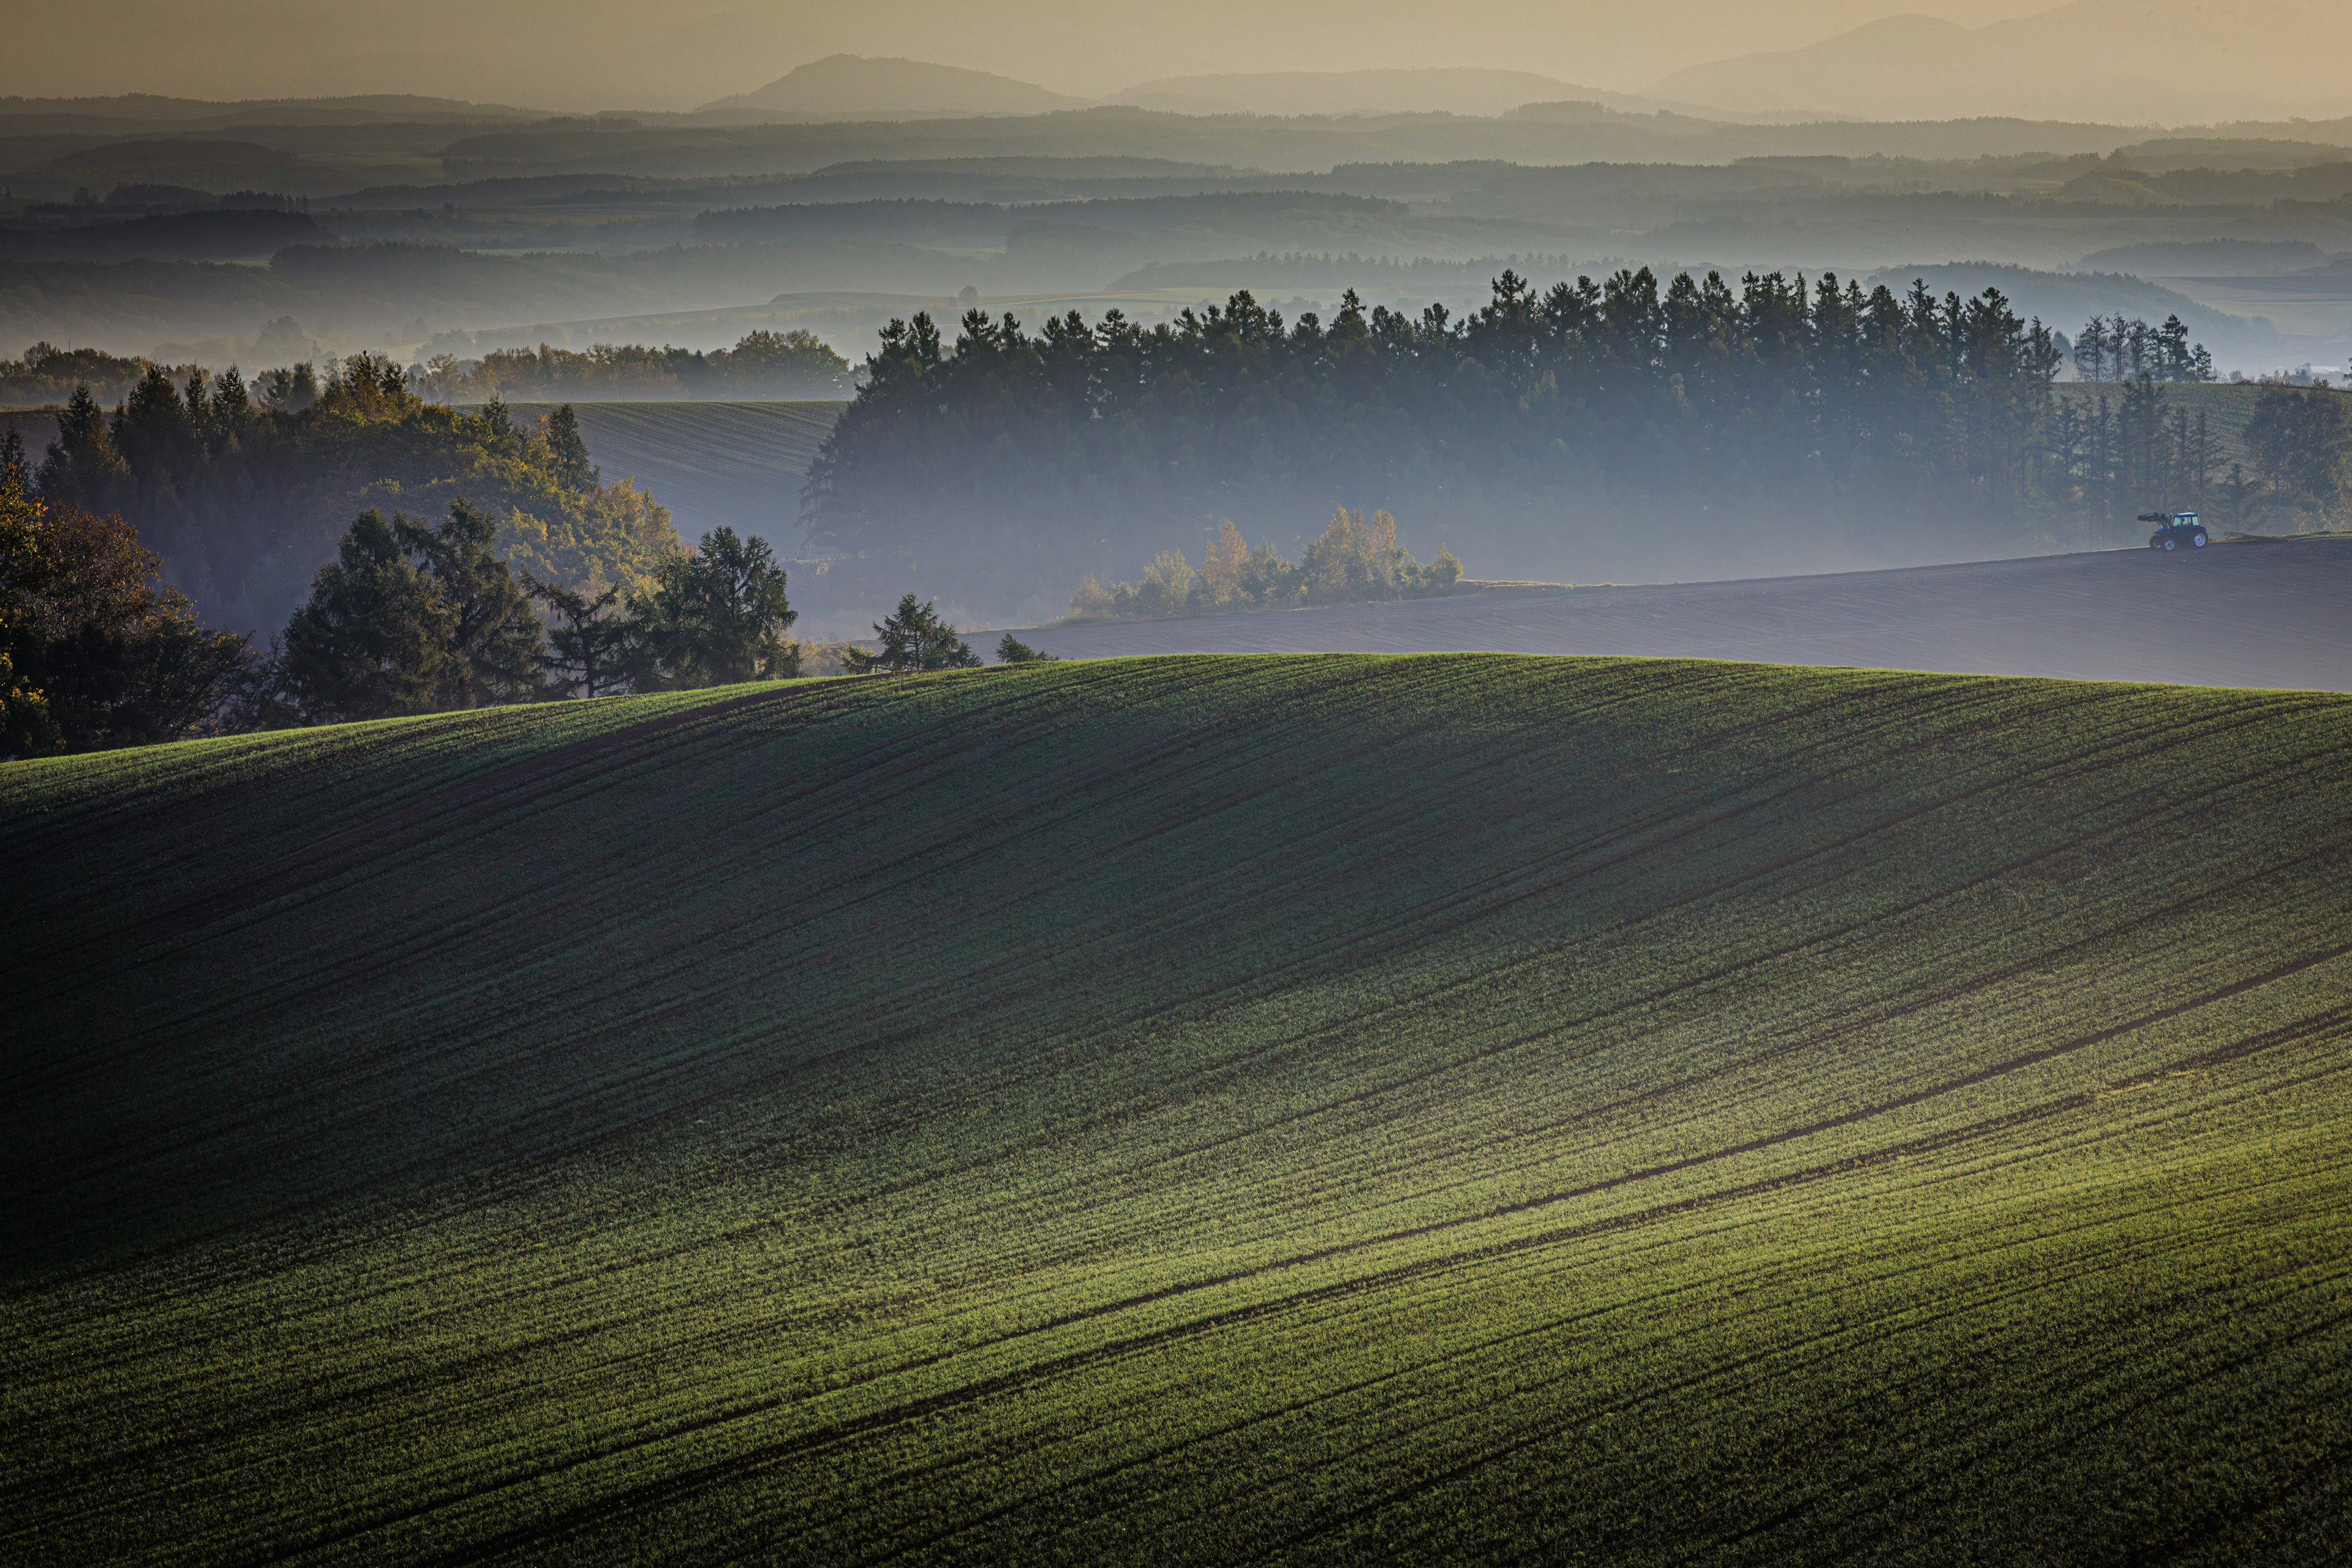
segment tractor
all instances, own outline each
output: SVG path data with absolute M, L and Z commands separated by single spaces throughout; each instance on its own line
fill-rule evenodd
M 2210 541 L 2198 513 L 2191 511 L 2168 513 L 2158 511 L 2139 515 L 2138 521 L 2152 522 L 2159 525 L 2149 538 L 2149 548 L 2170 552 L 2179 548 L 2204 549 Z

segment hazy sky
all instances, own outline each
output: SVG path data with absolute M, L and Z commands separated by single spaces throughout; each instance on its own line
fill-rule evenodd
M 1595 86 L 1633 91 L 1668 71 L 1738 51 L 1800 46 L 1899 9 L 1973 24 L 2050 9 L 2049 0 L 1943 0 L 1905 6 L 1882 0 L 1500 0 L 1468 10 L 1432 7 L 1414 0 L 1368 0 L 1344 6 L 1290 0 L 1200 0 L 1180 6 L 1118 0 L 840 0 L 744 5 L 740 0 L 512 0 L 488 6 L 468 0 L 105 0 L 37 6 L 25 0 L 1 36 L 0 93 L 50 95 L 144 91 L 220 98 L 401 90 L 568 107 L 682 107 L 760 86 L 800 63 L 838 51 L 904 56 L 988 69 L 1091 97 L 1156 77 L 1193 72 L 1475 64 L 1530 69 Z
M 2017 74 L 2042 78 L 2033 110 L 2070 118 L 2070 72 L 2106 70 L 2117 83 L 2095 119 L 2147 102 L 2142 120 L 2184 120 L 2197 113 L 2348 115 L 2352 101 L 2352 0 L 1930 0 L 1908 8 L 1877 0 L 1492 0 L 1476 7 L 1431 7 L 1418 0 L 1360 0 L 1345 8 L 1295 0 L 1200 0 L 1181 6 L 1121 0 L 810 0 L 749 5 L 737 0 L 85 0 L 67 5 L 14 0 L 0 54 L 0 95 L 145 91 L 226 98 L 404 90 L 554 108 L 686 108 L 754 88 L 826 53 L 893 54 L 993 71 L 1091 98 L 1160 77 L 1219 70 L 1328 70 L 1372 66 L 1507 66 L 1617 91 L 1639 91 L 1670 72 L 1752 49 L 1793 49 L 1901 11 L 1975 26 L 2050 14 L 1939 61 L 1962 100 Z M 1883 103 L 1900 103 L 1903 77 L 1939 70 L 1935 58 L 1868 73 Z M 2195 97 L 2200 111 L 2165 113 Z

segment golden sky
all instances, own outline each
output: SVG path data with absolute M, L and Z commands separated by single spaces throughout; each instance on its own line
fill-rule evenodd
M 1800 47 L 1900 10 L 1975 26 L 2050 11 L 2049 0 L 1492 0 L 1474 7 L 1433 7 L 1416 0 L 1358 0 L 1345 6 L 1290 0 L 1198 0 L 1181 6 L 1113 0 L 804 0 L 748 5 L 741 0 L 102 0 L 40 5 L 18 0 L 0 53 L 0 92 L 31 95 L 146 91 L 211 98 L 406 90 L 560 108 L 683 108 L 761 86 L 798 64 L 837 51 L 910 57 L 1013 75 L 1064 92 L 1094 97 L 1155 77 L 1205 72 L 1438 65 L 1510 67 L 1618 91 L 1639 91 L 1670 72 L 1745 51 Z M 2347 83 L 2336 113 L 2352 113 L 2352 0 L 2076 0 L 2074 36 L 2157 50 L 2185 74 L 2229 78 L 2257 97 L 2275 84 L 2280 111 L 2326 111 L 2335 82 Z

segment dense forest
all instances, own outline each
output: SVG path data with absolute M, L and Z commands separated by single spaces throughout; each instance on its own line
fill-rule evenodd
M 1832 542 L 1864 556 L 1953 557 L 2113 542 L 2117 521 L 2158 505 L 2287 504 L 2313 516 L 2317 489 L 2288 495 L 2219 468 L 2212 444 L 2165 410 L 2163 385 L 2144 374 L 2089 414 L 2053 396 L 2063 353 L 2054 333 L 1990 289 L 1974 299 L 1778 275 L 1657 279 L 1644 268 L 1538 291 L 1507 270 L 1476 312 L 1366 310 L 1351 292 L 1328 322 L 1309 313 L 1290 323 L 1247 294 L 1146 330 L 1113 311 L 1091 326 L 1074 311 L 1030 334 L 1016 319 L 968 311 L 952 343 L 923 315 L 886 329 L 858 395 L 817 458 L 803 502 L 813 542 L 882 588 L 918 570 L 992 613 L 1055 614 L 1078 572 L 1107 573 L 1154 548 L 1188 548 L 1229 518 L 1257 533 L 1360 501 L 1384 507 L 1517 572 L 1588 579 L 1624 561 L 1685 561 L 1745 570 L 1751 556 L 1790 560 L 1792 541 Z
M 364 353 L 346 359 L 322 379 L 306 363 L 267 374 L 249 387 L 234 369 L 215 377 L 193 370 L 182 385 L 152 365 L 110 414 L 85 389 L 77 390 L 37 471 L 39 494 L 49 502 L 125 518 L 209 618 L 245 630 L 281 625 L 352 517 L 373 506 L 436 514 L 461 498 L 499 520 L 501 558 L 551 581 L 584 588 L 644 584 L 680 545 L 667 510 L 625 481 L 606 484 L 592 464 L 567 408 L 531 429 L 517 428 L 498 402 L 472 414 L 427 405 L 409 389 L 407 373 L 394 362 Z

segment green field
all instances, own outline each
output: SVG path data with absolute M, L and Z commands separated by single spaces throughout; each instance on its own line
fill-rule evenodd
M 807 468 L 845 405 L 835 402 L 646 402 L 575 404 L 583 439 L 608 480 L 630 476 L 671 510 L 678 532 L 690 542 L 710 529 L 724 525 L 769 539 L 789 554 L 800 539 L 799 497 Z M 519 424 L 552 411 L 553 404 L 518 404 L 510 406 Z
M 2313 1563 L 2339 1561 L 2352 1498 L 2352 698 L 1659 660 L 1340 656 L 1120 660 L 579 703 L 278 734 L 0 767 L 6 1093 L 0 1097 L 0 1559 L 15 1562 L 878 1563 Z

